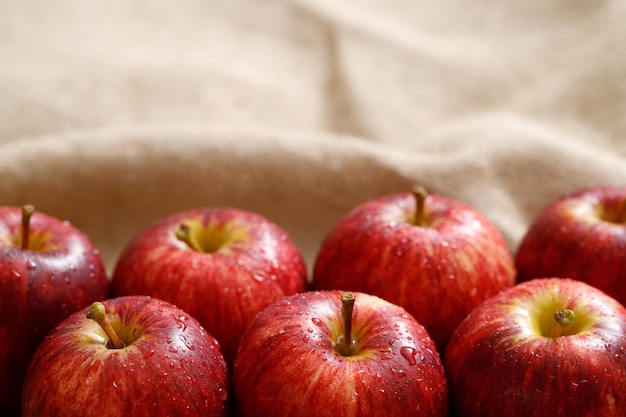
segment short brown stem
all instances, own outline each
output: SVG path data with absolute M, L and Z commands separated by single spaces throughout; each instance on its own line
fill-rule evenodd
M 617 214 L 616 221 L 618 223 L 626 223 L 626 199 L 624 199 L 621 204 Z
M 554 314 L 555 323 L 553 325 L 551 332 L 551 338 L 556 338 L 561 337 L 562 329 L 571 325 L 575 318 L 575 314 L 573 310 L 569 309 L 559 309 Z
M 117 349 L 120 349 L 124 347 L 124 345 L 113 328 L 111 323 L 106 313 L 105 306 L 100 302 L 94 302 L 91 306 L 87 313 L 86 317 L 95 321 L 99 324 L 108 336 L 112 346 Z
M 35 210 L 34 206 L 30 204 L 27 204 L 22 207 L 22 235 L 21 248 L 24 250 L 28 250 L 30 243 L 30 221 L 33 214 Z
M 356 297 L 354 293 L 348 292 L 341 294 L 342 307 L 341 311 L 343 323 L 343 337 L 337 342 L 336 349 L 342 356 L 351 356 L 353 353 L 352 326 L 352 321 L 353 309 Z
M 413 194 L 416 200 L 415 213 L 413 224 L 417 226 L 422 226 L 425 224 L 424 215 L 424 204 L 426 199 L 428 195 L 426 188 L 421 185 L 418 185 L 413 188 Z
M 181 223 L 179 227 L 176 231 L 176 238 L 180 241 L 186 244 L 188 248 L 194 251 L 203 252 L 201 246 L 197 244 L 191 233 L 191 227 L 185 223 Z

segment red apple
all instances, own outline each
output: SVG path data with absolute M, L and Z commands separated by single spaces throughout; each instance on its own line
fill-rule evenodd
M 111 287 L 113 296 L 145 294 L 171 302 L 195 317 L 220 342 L 224 356 L 230 365 L 241 335 L 257 312 L 283 296 L 306 290 L 307 274 L 303 256 L 284 230 L 260 215 L 232 208 L 205 208 L 178 213 L 156 221 L 133 238 L 120 255 L 112 277 Z
M 594 287 L 580 281 L 563 278 L 540 278 L 520 284 L 504 291 L 488 300 L 471 312 L 456 330 L 448 345 L 444 358 L 444 363 L 450 386 L 451 401 L 459 417 L 529 417 L 575 416 L 579 417 L 626 416 L 626 309 L 614 299 Z
M 108 290 L 107 276 L 100 253 L 86 235 L 66 221 L 38 212 L 31 206 L 22 207 L 0 207 L 0 415 L 5 416 L 19 415 L 21 385 L 27 365 L 36 348 L 43 338 L 54 326 L 74 312 L 87 306 L 94 301 L 106 297 Z
M 91 306 L 72 315 L 56 327 L 44 340 L 33 357 L 26 375 L 23 394 L 23 412 L 25 417 L 92 417 L 227 416 L 229 382 L 227 368 L 217 341 L 191 316 L 172 304 L 145 296 L 128 296 L 96 302 Z
M 393 194 L 369 201 L 355 208 L 338 222 L 322 243 L 314 266 L 313 277 L 313 289 L 335 289 L 366 292 L 378 296 L 403 307 L 426 328 L 442 353 L 453 330 L 471 310 L 487 298 L 514 284 L 515 274 L 512 256 L 501 234 L 486 218 L 468 205 L 438 194 L 427 195 L 423 188 L 417 188 L 414 193 Z
M 602 290 L 622 303 L 626 305 L 626 187 L 602 186 L 583 189 L 561 196 L 544 208 L 536 217 L 521 242 L 516 255 L 516 263 L 519 281 L 525 281 L 537 277 L 568 277 L 583 281 Z
M 447 417 L 448 407 L 447 384 L 440 358 L 434 343 L 424 328 L 402 308 L 372 295 L 360 293 L 342 293 L 338 291 L 311 291 L 286 297 L 269 306 L 258 314 L 244 335 L 235 359 L 232 377 L 234 393 L 240 417 L 371 416 L 384 417 L 413 415 Z

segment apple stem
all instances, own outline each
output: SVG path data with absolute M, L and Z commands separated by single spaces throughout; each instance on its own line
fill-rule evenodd
M 191 230 L 190 226 L 185 223 L 181 223 L 179 227 L 176 232 L 176 238 L 187 245 L 189 249 L 200 252 L 204 251 L 202 249 L 193 238 L 191 234 Z
M 569 309 L 559 309 L 554 314 L 555 323 L 553 325 L 551 332 L 551 338 L 558 338 L 561 334 L 563 328 L 570 326 L 573 322 L 575 318 L 575 314 L 573 310 Z
M 119 338 L 117 334 L 113 328 L 109 319 L 106 313 L 106 310 L 104 304 L 100 302 L 94 302 L 91 306 L 87 313 L 87 318 L 96 321 L 102 328 L 108 336 L 110 341 L 114 348 L 119 349 L 123 348 L 124 345 Z
M 34 206 L 30 204 L 27 204 L 22 207 L 22 236 L 21 249 L 26 250 L 29 248 L 30 224 L 31 217 L 35 210 Z
M 425 200 L 428 195 L 428 193 L 425 187 L 421 185 L 418 185 L 413 188 L 413 191 L 412 191 L 416 201 L 415 214 L 414 221 L 414 225 L 419 226 L 424 225 L 424 206 Z
M 622 202 L 617 214 L 617 223 L 626 223 L 626 200 L 625 198 Z
M 343 356 L 351 356 L 353 353 L 352 328 L 352 323 L 353 309 L 356 297 L 354 293 L 346 292 L 341 294 L 342 307 L 341 311 L 344 327 L 343 337 L 339 340 L 336 346 L 336 350 Z

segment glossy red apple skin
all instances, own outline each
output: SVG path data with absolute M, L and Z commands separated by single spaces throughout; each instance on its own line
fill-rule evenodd
M 515 283 L 515 271 L 512 256 L 505 241 L 495 226 L 473 208 L 463 203 L 439 194 L 429 194 L 424 203 L 424 219 L 427 226 L 415 226 L 412 221 L 415 215 L 416 199 L 411 193 L 401 193 L 381 197 L 362 204 L 343 217 L 327 235 L 319 250 L 313 272 L 313 289 L 335 289 L 366 292 L 378 296 L 403 307 L 426 328 L 442 353 L 454 329 L 471 310 L 487 298 Z
M 21 249 L 22 233 L 22 207 L 0 207 L 0 415 L 5 416 L 19 415 L 21 385 L 28 362 L 41 340 L 54 326 L 74 312 L 108 295 L 108 280 L 100 253 L 85 234 L 66 221 L 35 211 L 30 220 L 30 245 L 28 250 Z
M 581 281 L 557 278 L 539 278 L 508 289 L 488 300 L 471 312 L 456 330 L 446 350 L 444 361 L 450 387 L 450 397 L 458 417 L 502 417 L 604 416 L 624 416 L 626 408 L 626 309 L 613 298 Z M 571 308 L 576 314 L 571 333 L 554 338 L 548 335 L 551 322 L 537 319 L 539 311 L 548 311 L 546 317 L 550 318 L 552 309 Z M 579 328 L 574 329 L 577 320 Z
M 226 416 L 229 390 L 228 371 L 217 341 L 191 316 L 170 303 L 145 296 L 128 296 L 103 301 L 114 328 L 128 328 L 129 333 L 135 332 L 137 339 L 122 349 L 107 348 L 107 337 L 98 323 L 86 317 L 87 309 L 75 313 L 56 327 L 45 339 L 36 352 L 26 374 L 23 397 L 24 417 L 70 417 L 217 416 Z
M 113 296 L 145 294 L 168 301 L 180 307 L 196 318 L 220 342 L 223 353 L 228 363 L 232 362 L 241 335 L 259 310 L 284 296 L 307 290 L 307 271 L 301 253 L 285 231 L 262 216 L 252 212 L 231 208 L 211 208 L 184 211 L 156 221 L 133 238 L 120 255 L 112 277 L 111 286 Z M 203 227 L 212 227 L 216 230 L 225 230 L 227 245 L 216 252 L 206 253 L 191 250 L 174 236 L 181 222 L 202 222 Z M 247 239 L 238 239 L 244 234 Z
M 602 290 L 622 303 L 626 305 L 626 211 L 624 206 L 626 199 L 626 187 L 601 186 L 582 189 L 562 196 L 549 204 L 536 216 L 522 240 L 516 254 L 516 265 L 518 272 L 518 281 L 526 281 L 533 278 L 549 276 L 576 278 Z
M 402 308 L 372 295 L 356 293 L 353 320 L 353 338 L 361 352 L 347 358 L 336 352 L 333 346 L 342 330 L 340 291 L 312 291 L 283 298 L 259 313 L 244 336 L 235 360 L 232 379 L 234 391 L 240 417 L 369 416 L 385 417 L 414 415 L 427 416 L 447 416 L 448 408 L 447 385 L 440 358 L 434 343 L 422 326 Z

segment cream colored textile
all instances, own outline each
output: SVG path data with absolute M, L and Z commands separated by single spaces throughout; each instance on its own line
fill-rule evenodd
M 626 2 L 586 0 L 475 1 L 447 0 L 286 1 L 266 0 L 161 1 L 139 0 L 109 2 L 6 0 L 0 6 L 0 205 L 19 205 L 30 201 L 40 210 L 71 221 L 90 235 L 103 253 L 110 269 L 128 238 L 154 219 L 177 211 L 209 205 L 234 206 L 259 212 L 284 227 L 294 238 L 311 264 L 321 239 L 338 218 L 362 201 L 392 192 L 408 191 L 414 182 L 474 205 L 498 226 L 514 250 L 530 219 L 551 199 L 573 189 L 596 184 L 626 184 Z

